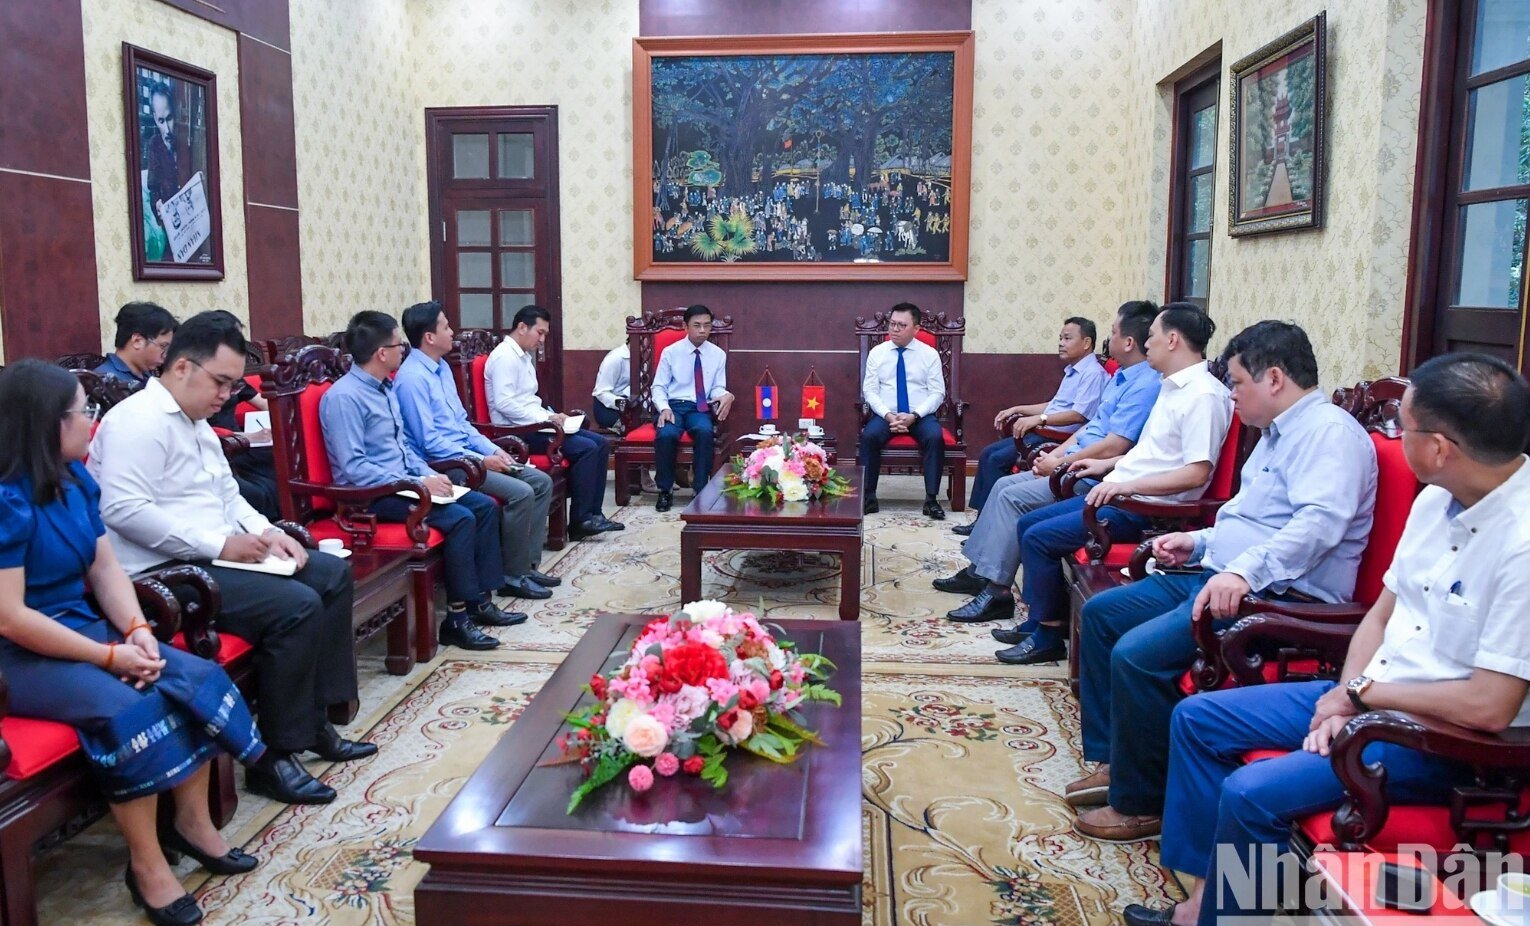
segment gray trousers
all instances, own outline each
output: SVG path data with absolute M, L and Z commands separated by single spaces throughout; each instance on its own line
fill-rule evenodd
M 973 573 L 999 585 L 1013 585 L 1020 563 L 1020 550 L 1016 527 L 1019 517 L 1056 501 L 1047 478 L 1038 477 L 1028 471 L 1004 476 L 995 483 L 963 548 L 963 554 L 971 563 Z
M 502 502 L 501 537 L 503 568 L 508 577 L 519 578 L 538 566 L 547 535 L 552 482 L 548 475 L 533 467 L 524 466 L 514 475 L 489 471 L 480 490 Z

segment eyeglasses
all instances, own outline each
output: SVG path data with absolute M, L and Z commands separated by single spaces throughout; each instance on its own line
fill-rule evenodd
M 169 350 L 172 342 L 172 338 L 164 338 L 147 341 L 149 345 L 154 347 L 162 354 Z
M 234 388 L 237 378 L 230 378 L 213 373 L 200 363 L 187 357 L 188 361 L 208 375 L 214 382 L 217 387 L 220 394 L 230 394 Z
M 99 404 L 93 401 L 89 401 L 78 408 L 72 408 L 68 410 L 68 414 L 80 415 L 92 422 L 98 421 L 101 411 Z
M 889 321 L 888 325 L 889 331 L 901 331 L 913 327 L 912 323 L 906 322 Z
M 398 349 L 405 347 L 405 343 L 401 341 L 383 345 L 378 348 L 379 351 L 385 350 Z

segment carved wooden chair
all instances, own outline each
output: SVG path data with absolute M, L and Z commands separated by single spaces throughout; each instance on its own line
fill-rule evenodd
M 935 413 L 941 422 L 944 438 L 943 466 L 949 478 L 948 498 L 954 511 L 965 511 L 967 447 L 964 442 L 964 415 L 970 404 L 960 399 L 962 342 L 965 334 L 964 317 L 949 321 L 944 312 L 924 315 L 915 337 L 938 350 L 945 385 L 945 398 Z M 916 473 L 922 471 L 921 455 L 912 435 L 895 435 L 883 449 L 881 467 L 882 472 Z M 877 312 L 870 320 L 859 316 L 854 320 L 859 349 L 858 383 L 863 382 L 868 354 L 875 344 L 888 339 L 889 312 Z M 856 405 L 862 426 L 870 419 L 871 413 L 862 396 L 858 398 Z
M 662 354 L 668 347 L 685 339 L 683 307 L 654 311 L 626 318 L 626 328 L 631 364 L 631 393 L 622 413 L 625 435 L 618 441 L 614 452 L 615 470 L 615 503 L 620 506 L 628 504 L 643 469 L 656 463 L 656 420 L 658 412 L 651 395 L 655 375 Z M 725 351 L 729 350 L 733 325 L 731 316 L 714 317 L 711 340 Z M 714 447 L 717 454 L 726 458 L 729 439 L 727 423 L 718 421 L 714 416 Z M 692 439 L 686 433 L 681 439 L 676 465 L 677 470 L 693 466 Z
M 309 346 L 328 346 L 344 354 L 344 331 L 338 331 L 322 337 L 298 334 L 261 341 L 261 347 L 264 357 L 264 363 L 273 364 Z
M 86 352 L 65 355 L 54 360 L 55 365 L 74 371 L 84 370 L 88 371 L 93 370 L 105 362 L 105 355 L 91 352 Z
M 1036 456 L 1049 451 L 1068 440 L 1076 432 L 1043 426 L 1033 429 L 1027 434 L 1026 438 L 1014 438 L 1018 454 L 1016 471 L 1029 470 Z M 1098 358 L 1107 375 L 1113 377 L 1119 369 L 1117 361 L 1102 353 Z M 1006 430 L 1011 427 L 1018 416 L 1007 417 L 1003 425 Z M 1032 435 L 1040 438 L 1040 442 L 1028 446 L 1025 440 Z

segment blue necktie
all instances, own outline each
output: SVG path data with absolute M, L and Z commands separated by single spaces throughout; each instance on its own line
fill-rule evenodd
M 898 354 L 896 376 L 897 413 L 907 413 L 911 411 L 909 399 L 907 375 L 905 360 L 905 352 L 907 348 L 900 347 L 896 348 Z

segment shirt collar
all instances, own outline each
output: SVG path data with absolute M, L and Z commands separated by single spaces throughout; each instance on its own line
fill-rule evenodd
M 1331 401 L 1320 390 L 1314 389 L 1283 412 L 1275 417 L 1267 430 L 1272 437 L 1278 438 L 1284 431 L 1289 430 L 1300 417 L 1312 406 Z
M 1447 518 L 1463 526 L 1474 529 L 1486 527 L 1494 517 L 1500 517 L 1500 512 L 1512 514 L 1523 510 L 1522 497 L 1530 493 L 1530 459 L 1521 454 L 1521 467 L 1504 482 L 1470 508 L 1463 508 L 1453 496 L 1446 512 Z
M 1208 363 L 1205 359 L 1164 378 L 1166 382 L 1170 383 L 1176 388 L 1182 388 L 1186 386 L 1194 379 L 1201 375 L 1208 375 Z
M 1065 371 L 1065 375 L 1071 375 L 1075 372 L 1083 373 L 1088 371 L 1093 367 L 1100 367 L 1099 359 L 1092 353 L 1089 353 L 1072 364 L 1068 365 Z
M 349 374 L 356 377 L 368 387 L 380 392 L 386 392 L 391 385 L 391 381 L 386 381 L 380 380 L 368 373 L 359 365 L 353 365 L 350 369 Z
M 151 377 L 143 389 L 143 393 L 148 397 L 147 401 L 160 411 L 169 414 L 185 414 L 173 395 L 157 377 Z
M 149 374 L 140 374 L 136 372 L 115 352 L 107 356 L 106 363 L 125 376 L 141 384 L 152 378 Z
M 1130 366 L 1119 366 L 1116 375 L 1117 382 L 1124 383 L 1143 376 L 1156 374 L 1148 362 L 1144 360 Z
M 528 356 L 528 352 L 522 348 L 516 340 L 511 336 L 507 334 L 503 342 L 513 357 L 518 359 L 522 357 Z
M 416 348 L 409 351 L 404 360 L 404 364 L 417 364 L 433 375 L 438 373 L 444 364 L 444 358 L 432 360 L 423 350 Z

